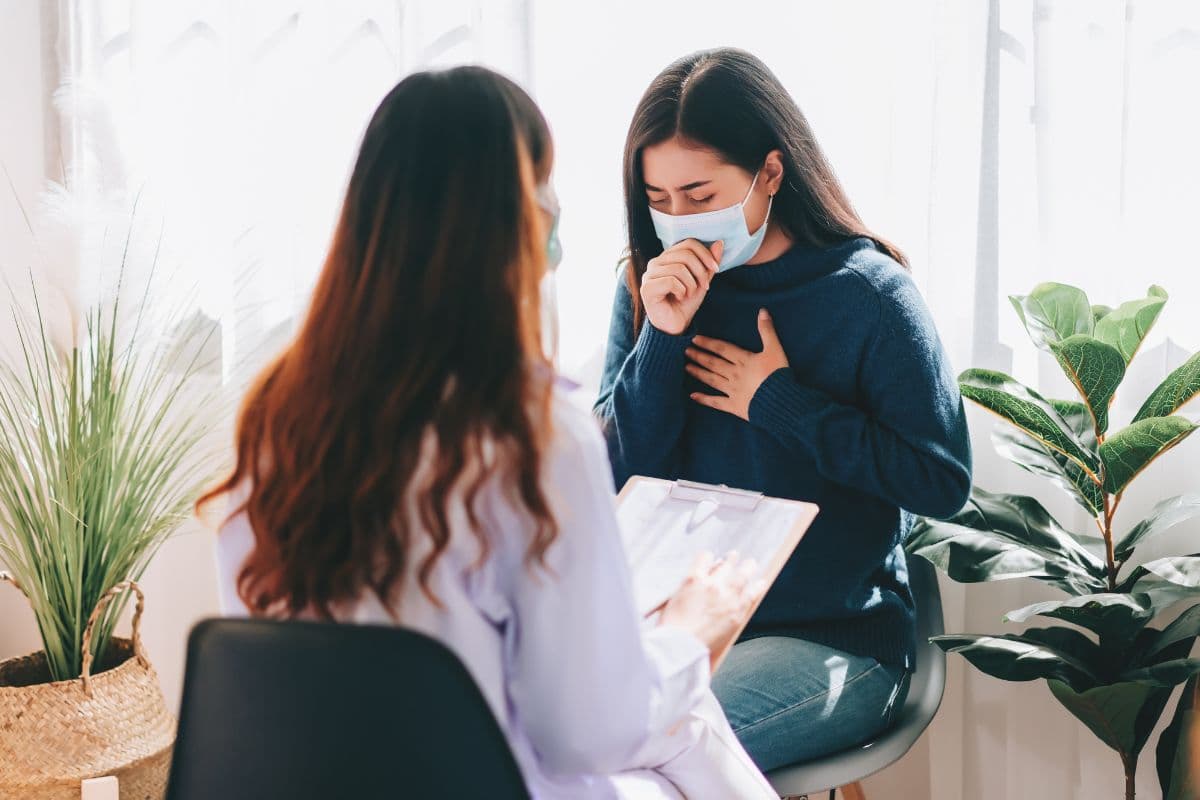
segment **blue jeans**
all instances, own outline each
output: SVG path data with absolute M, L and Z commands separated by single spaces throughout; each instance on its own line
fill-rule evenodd
M 856 745 L 887 728 L 902 705 L 908 686 L 908 672 L 902 668 L 884 665 L 869 657 L 857 656 L 800 639 L 784 637 L 761 637 L 737 643 L 713 676 L 712 687 L 741 743 L 761 770 L 766 771 L 795 762 L 804 761 Z

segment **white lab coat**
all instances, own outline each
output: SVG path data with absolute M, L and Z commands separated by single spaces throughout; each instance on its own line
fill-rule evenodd
M 411 572 L 405 576 L 395 613 L 402 624 L 438 639 L 459 656 L 481 689 L 505 733 L 533 798 L 777 798 L 737 741 L 709 688 L 708 652 L 701 642 L 681 628 L 644 626 L 634 608 L 630 579 L 615 517 L 612 479 L 603 442 L 593 418 L 557 394 L 554 400 L 553 440 L 545 461 L 543 485 L 559 527 L 559 536 L 546 555 L 548 570 L 525 563 L 532 523 L 507 500 L 496 481 L 489 481 L 478 499 L 479 519 L 492 548 L 489 557 L 477 568 L 479 550 L 460 502 L 451 503 L 451 539 L 428 580 L 442 607 L 427 600 Z M 221 528 L 218 541 L 218 569 L 222 609 L 230 615 L 247 613 L 236 592 L 236 577 L 254 542 L 245 513 L 238 513 Z M 344 622 L 390 624 L 393 619 L 374 596 L 366 595 L 351 607 L 335 609 L 335 617 Z M 410 564 L 420 564 L 428 547 L 427 537 L 420 536 Z

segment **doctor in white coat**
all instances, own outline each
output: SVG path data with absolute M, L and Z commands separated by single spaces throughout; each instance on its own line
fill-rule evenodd
M 408 76 L 382 101 L 365 134 L 326 263 L 298 336 L 261 375 L 246 398 L 238 422 L 236 468 L 199 505 L 223 499 L 229 508 L 217 538 L 222 603 L 227 613 L 402 625 L 431 635 L 450 647 L 466 665 L 499 720 L 534 798 L 776 798 L 737 740 L 708 688 L 711 657 L 732 637 L 765 587 L 733 556 L 699 564 L 653 625 L 637 616 L 615 516 L 611 472 L 595 420 L 561 398 L 543 347 L 539 285 L 557 252 L 555 203 L 548 185 L 553 153 L 546 123 L 528 96 L 512 82 L 480 67 Z

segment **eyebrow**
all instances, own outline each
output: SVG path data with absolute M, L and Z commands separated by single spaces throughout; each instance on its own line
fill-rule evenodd
M 697 181 L 678 187 L 678 190 L 684 192 L 696 189 L 711 183 L 710 179 L 702 181 Z M 645 183 L 644 188 L 648 191 L 661 192 L 666 191 L 658 187 Z

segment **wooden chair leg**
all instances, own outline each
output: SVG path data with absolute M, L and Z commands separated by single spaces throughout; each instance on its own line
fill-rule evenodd
M 855 781 L 854 783 L 841 787 L 841 791 L 845 800 L 866 800 L 866 796 L 861 784 Z

